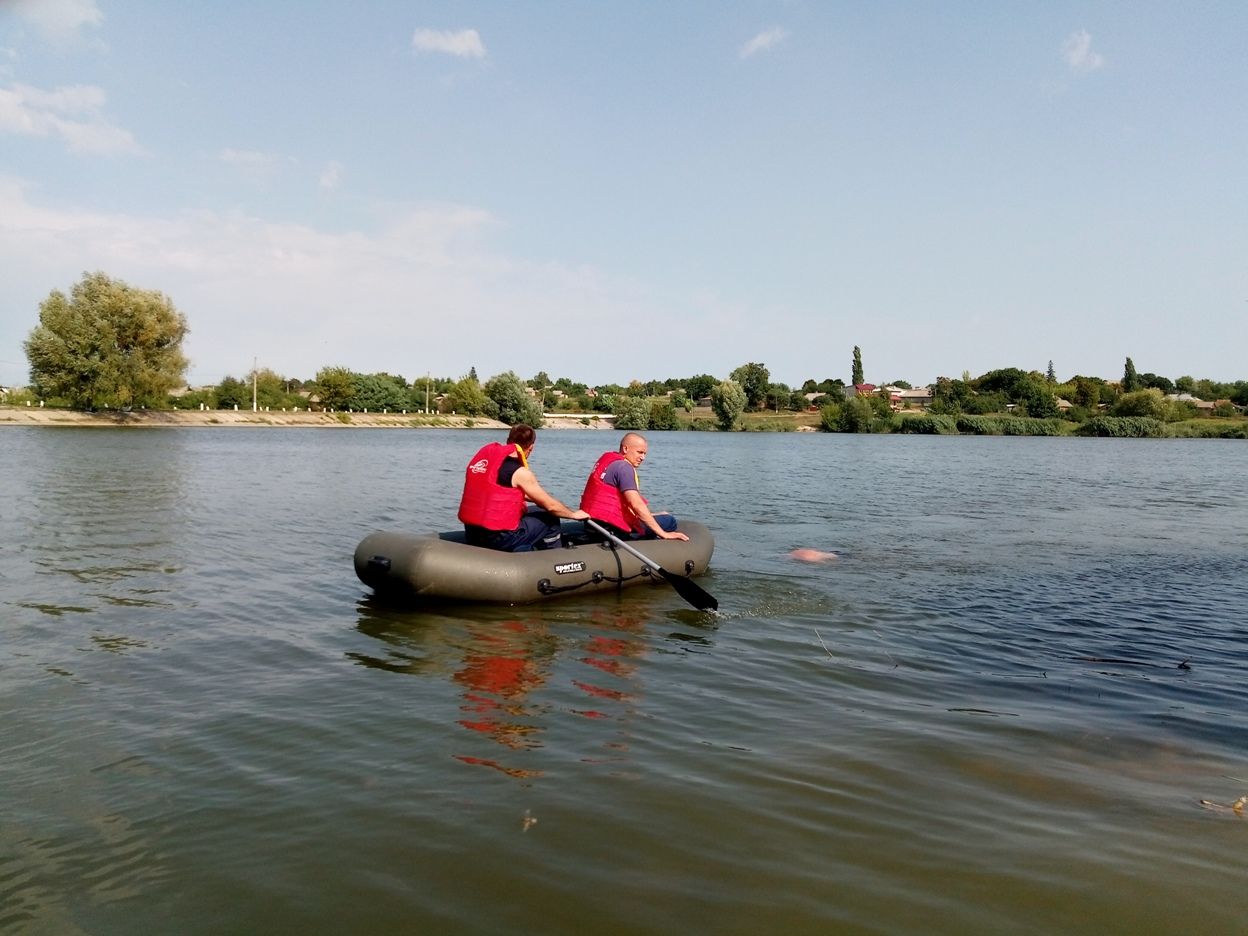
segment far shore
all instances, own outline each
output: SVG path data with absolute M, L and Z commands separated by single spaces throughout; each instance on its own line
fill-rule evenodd
M 221 410 L 154 410 L 85 412 L 34 406 L 0 406 L 0 426 L 42 426 L 167 428 L 200 427 L 392 428 L 508 429 L 507 424 L 483 417 L 414 413 L 393 413 Z M 577 429 L 594 430 L 613 429 L 615 417 L 610 415 L 584 416 L 577 414 L 545 414 L 542 429 Z

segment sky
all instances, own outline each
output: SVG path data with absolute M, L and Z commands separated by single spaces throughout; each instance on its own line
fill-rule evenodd
M 327 365 L 415 377 L 545 373 L 594 385 L 728 372 L 749 361 L 766 364 L 774 381 L 849 379 L 854 345 L 860 347 L 867 381 L 924 383 L 1006 367 L 1120 379 L 1128 355 L 1139 372 L 1230 381 L 1248 376 L 1248 5 L 1241 2 L 841 2 L 834 0 L 431 2 L 0 0 L 0 385 L 26 383 L 24 346 L 44 299 L 94 271 L 165 294 L 188 319 L 188 383 L 198 387 L 260 367 L 305 380 Z

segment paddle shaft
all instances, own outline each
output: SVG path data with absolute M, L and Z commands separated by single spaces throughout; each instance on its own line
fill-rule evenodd
M 665 581 L 672 585 L 684 599 L 699 610 L 718 610 L 718 601 L 689 578 L 671 573 L 630 545 L 612 534 L 593 519 L 587 519 L 586 523 L 617 546 L 625 550 L 651 569 L 659 573 Z
M 659 572 L 664 572 L 661 566 L 624 541 L 613 535 L 592 519 L 584 521 L 594 529 L 631 554 L 653 570 Z

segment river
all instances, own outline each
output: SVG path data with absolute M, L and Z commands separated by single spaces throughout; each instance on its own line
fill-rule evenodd
M 351 552 L 369 531 L 452 528 L 464 463 L 493 433 L 469 430 L 8 428 L 1 431 L 0 619 L 0 932 L 35 933 L 969 933 L 1244 933 L 1248 927 L 1248 819 L 1229 807 L 1248 792 L 1248 447 L 1237 441 L 683 433 L 654 433 L 641 481 L 653 506 L 705 522 L 717 536 L 712 571 L 698 582 L 720 600 L 719 614 L 695 612 L 667 585 L 517 608 L 410 609 L 380 605 L 353 575 Z M 552 494 L 574 501 L 589 465 L 616 433 L 542 432 L 531 464 Z M 795 562 L 795 547 L 836 553 L 825 563 Z

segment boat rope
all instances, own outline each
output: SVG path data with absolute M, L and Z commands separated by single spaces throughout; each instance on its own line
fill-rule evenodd
M 622 589 L 623 583 L 639 577 L 647 577 L 651 575 L 651 570 L 646 566 L 640 571 L 631 576 L 622 576 L 615 577 L 609 576 L 600 571 L 595 571 L 590 579 L 574 584 L 556 586 L 547 578 L 540 579 L 537 585 L 539 593 L 546 595 L 551 595 L 576 590 L 589 585 L 595 585 L 605 582 L 617 584 L 618 588 Z
M 640 577 L 651 577 L 653 573 L 648 566 L 642 565 L 638 572 L 630 576 L 624 575 L 619 551 L 613 543 L 606 542 L 598 544 L 603 548 L 609 548 L 616 561 L 618 574 L 615 578 L 600 571 L 595 571 L 590 579 L 574 584 L 559 586 L 553 585 L 549 579 L 543 578 L 538 583 L 538 592 L 544 595 L 551 595 L 576 590 L 591 584 L 596 585 L 605 582 L 617 584 L 617 592 L 622 591 L 624 583 Z

